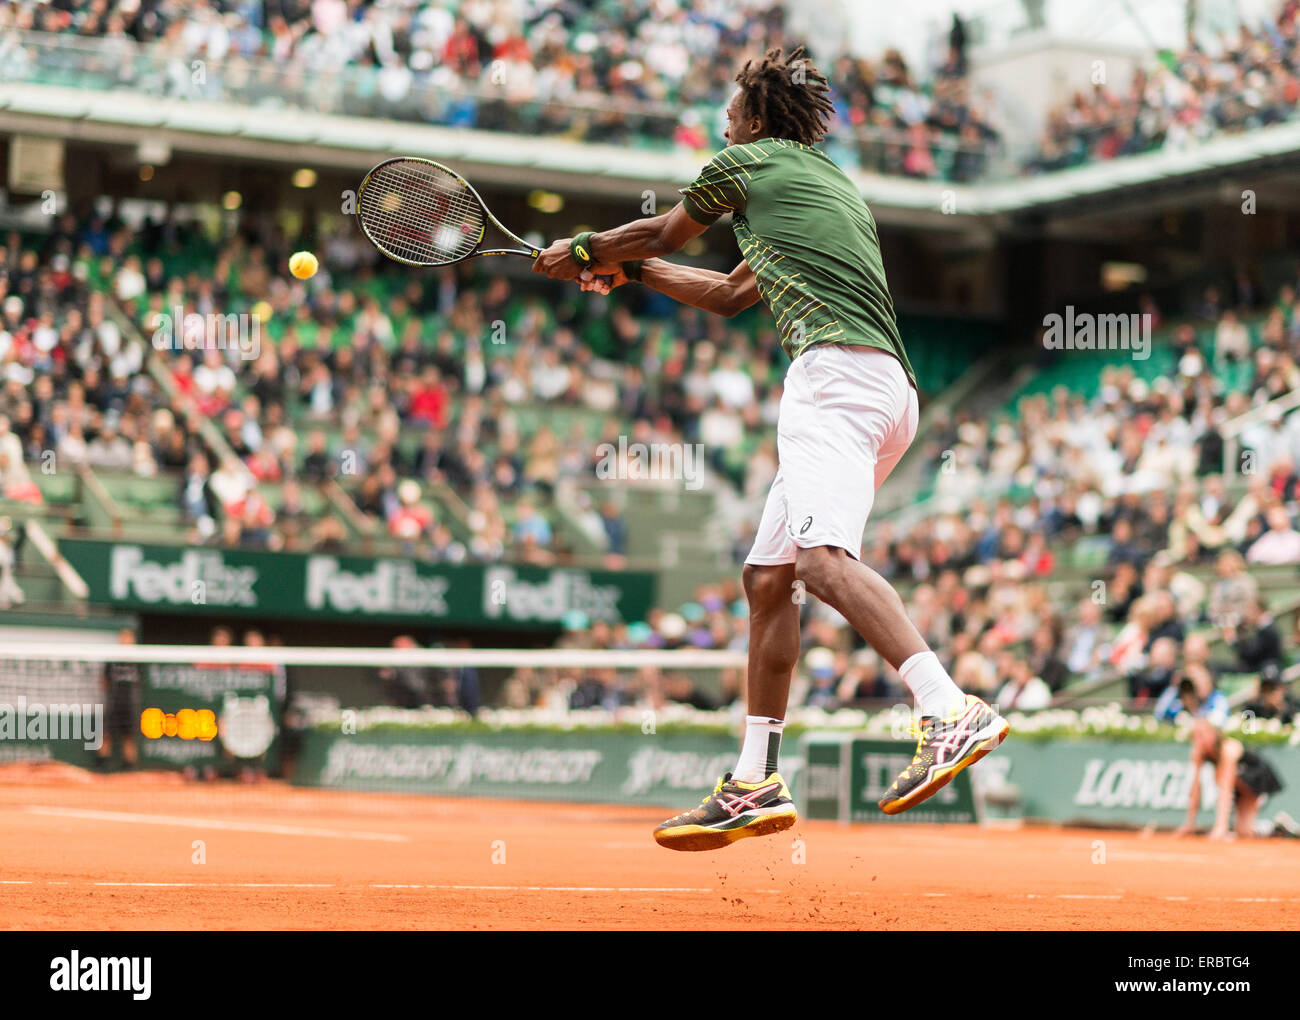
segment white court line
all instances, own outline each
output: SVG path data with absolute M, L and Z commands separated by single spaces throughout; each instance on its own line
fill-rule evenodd
M 154 888 L 163 887 L 167 888 L 186 887 L 239 888 L 334 888 L 333 884 L 311 883 L 255 883 L 221 882 L 204 883 L 196 882 L 152 882 L 130 881 L 94 881 L 91 885 L 106 887 Z M 49 884 L 69 884 L 51 882 Z
M 632 893 L 711 893 L 716 891 L 710 888 L 670 887 L 576 887 L 554 886 L 505 886 L 457 884 L 453 885 L 429 885 L 425 888 L 435 889 L 473 891 L 527 891 L 550 892 L 609 892 Z
M 323 883 L 101 881 L 81 880 L 74 884 L 98 887 L 133 888 L 265 889 L 274 888 L 313 889 L 341 889 L 531 892 L 571 893 L 576 892 L 660 893 L 757 895 L 761 894 L 784 895 L 787 891 L 776 889 L 721 889 L 694 887 L 576 887 L 568 886 L 372 883 L 349 884 Z M 1160 900 L 1189 903 L 1224 902 L 1253 903 L 1300 902 L 1300 897 L 1285 898 L 1277 897 L 1208 897 L 1197 899 L 1185 896 L 1161 896 Z M 1085 900 L 1119 900 L 1133 898 L 1126 894 L 1046 894 L 1026 893 L 1012 895 L 1006 898 Z M 0 885 L 47 885 L 66 886 L 74 883 L 64 880 L 0 880 Z M 840 895 L 855 896 L 872 896 L 878 894 L 868 890 L 843 890 Z M 953 894 L 938 892 L 924 892 L 919 894 L 924 897 L 943 898 Z M 1136 899 L 1140 901 L 1146 898 L 1139 895 Z
M 279 883 L 251 882 L 249 883 L 230 883 L 231 887 L 246 888 L 333 888 L 333 883 Z
M 198 885 L 198 882 L 91 882 L 91 885 L 127 886 L 131 889 L 187 889 L 192 886 Z
M 410 838 L 397 834 L 305 827 L 266 823 L 226 821 L 204 818 L 54 807 L 28 806 L 25 810 L 30 814 L 101 821 L 178 826 L 232 831 L 255 832 L 280 835 L 390 842 L 407 842 Z
M 710 888 L 680 887 L 581 887 L 559 886 L 517 885 L 424 884 L 370 884 L 368 888 L 379 889 L 417 889 L 471 891 L 532 892 L 609 892 L 632 893 L 711 893 L 716 891 Z M 746 893 L 779 892 L 778 890 L 751 890 Z

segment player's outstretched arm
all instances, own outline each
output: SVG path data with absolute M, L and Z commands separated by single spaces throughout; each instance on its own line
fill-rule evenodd
M 687 214 L 684 204 L 680 204 L 666 214 L 637 220 L 616 228 L 594 234 L 589 240 L 593 262 L 605 265 L 665 256 L 676 252 L 691 239 L 706 230 L 708 225 L 700 223 Z M 579 275 L 581 268 L 573 259 L 570 247 L 571 239 L 565 238 L 552 243 L 533 263 L 534 270 L 556 279 L 571 280 Z
M 731 273 L 722 273 L 653 259 L 642 262 L 638 280 L 656 290 L 681 302 L 715 314 L 730 317 L 755 303 L 760 296 L 756 281 L 747 263 L 742 261 Z M 582 271 L 577 279 L 582 290 L 606 294 L 629 281 L 622 264 L 601 265 Z
M 655 290 L 678 301 L 718 315 L 730 317 L 758 302 L 760 296 L 756 280 L 746 261 L 742 261 L 728 274 L 652 259 L 642 263 L 640 281 Z

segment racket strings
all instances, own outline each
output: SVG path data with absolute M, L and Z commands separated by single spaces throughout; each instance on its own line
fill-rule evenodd
M 459 179 L 440 168 L 416 161 L 399 161 L 382 166 L 365 184 L 359 199 L 359 216 L 375 244 L 385 253 L 404 261 L 430 265 L 447 264 L 466 257 L 476 248 L 482 236 L 486 222 L 479 202 Z

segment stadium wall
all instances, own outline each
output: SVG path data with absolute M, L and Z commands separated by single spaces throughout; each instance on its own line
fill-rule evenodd
M 733 762 L 736 741 L 732 735 L 664 731 L 648 735 L 631 726 L 620 730 L 457 731 L 454 727 L 389 729 L 349 735 L 322 726 L 303 735 L 293 781 L 300 785 L 338 789 L 620 803 L 628 801 L 670 807 L 687 794 L 707 786 Z M 847 821 L 976 822 L 986 814 L 985 800 L 1015 801 L 1012 813 L 1032 820 L 1099 825 L 1177 825 L 1183 819 L 1191 777 L 1186 744 L 1165 740 L 1061 739 L 1013 741 L 942 793 L 927 810 L 890 818 L 875 807 L 891 776 L 910 759 L 912 743 L 836 733 L 804 735 L 794 756 L 786 757 L 782 770 L 807 816 Z M 1266 800 L 1260 816 L 1300 812 L 1300 747 L 1285 745 L 1256 748 L 1280 776 L 1284 789 Z M 1209 820 L 1218 792 L 1210 765 L 1202 776 L 1202 818 Z

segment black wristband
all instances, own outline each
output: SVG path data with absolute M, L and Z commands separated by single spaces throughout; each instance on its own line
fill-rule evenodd
M 626 278 L 630 280 L 640 282 L 642 278 L 642 272 L 643 260 L 623 261 L 621 267 Z
M 577 235 L 571 240 L 570 249 L 571 259 L 582 269 L 588 269 L 595 261 L 591 246 L 591 239 L 594 235 L 594 231 L 586 231 Z

